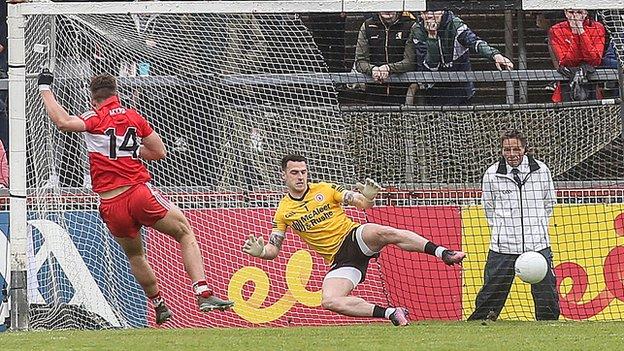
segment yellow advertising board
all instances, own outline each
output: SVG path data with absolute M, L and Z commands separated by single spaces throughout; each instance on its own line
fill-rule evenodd
M 624 204 L 596 204 L 578 205 L 556 205 L 549 229 L 561 307 L 561 319 L 584 320 L 603 320 L 620 319 L 624 312 Z M 464 320 L 474 311 L 476 296 L 483 282 L 483 272 L 489 247 L 490 231 L 483 209 L 479 205 L 462 208 L 462 237 L 463 249 L 469 254 L 463 265 L 464 269 L 462 306 Z M 534 320 L 533 302 L 529 285 L 516 278 L 504 308 L 499 318 L 507 319 Z

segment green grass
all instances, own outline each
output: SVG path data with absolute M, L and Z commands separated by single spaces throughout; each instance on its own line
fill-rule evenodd
M 359 350 L 533 350 L 565 351 L 570 350 L 617 350 L 624 346 L 624 322 L 515 322 L 500 321 L 484 325 L 478 322 L 424 322 L 401 328 L 394 327 L 388 324 L 330 327 L 232 329 L 148 329 L 93 331 L 41 331 L 10 333 L 0 333 L 0 350 L 122 350 L 126 351 L 197 350 L 336 350 L 344 351 Z

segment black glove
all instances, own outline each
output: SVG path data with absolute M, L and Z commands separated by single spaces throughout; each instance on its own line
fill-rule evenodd
M 38 76 L 38 83 L 39 89 L 40 91 L 49 90 L 54 78 L 52 72 L 51 72 L 46 68 L 42 70 L 42 71 Z
M 572 101 L 583 101 L 589 99 L 589 93 L 586 85 L 587 79 L 583 74 L 583 70 L 579 69 L 570 83 L 570 95 Z
M 591 82 L 590 78 L 596 73 L 596 68 L 584 62 L 582 63 L 581 63 L 579 67 L 582 71 L 584 79 L 583 84 L 587 84 Z
M 575 75 L 577 70 L 575 67 L 569 68 L 571 67 L 560 66 L 557 70 L 562 76 L 569 80 L 571 80 Z

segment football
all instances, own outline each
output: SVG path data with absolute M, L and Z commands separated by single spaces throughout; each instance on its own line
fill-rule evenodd
M 546 259 L 541 253 L 530 251 L 522 254 L 518 257 L 515 263 L 515 274 L 523 281 L 527 283 L 533 284 L 541 282 L 544 278 L 548 269 L 548 265 Z

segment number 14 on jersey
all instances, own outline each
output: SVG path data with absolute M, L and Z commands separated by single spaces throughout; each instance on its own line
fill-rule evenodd
M 110 128 L 105 131 L 105 135 L 109 136 L 109 153 L 108 157 L 111 159 L 116 159 L 119 157 L 125 157 L 130 156 L 134 159 L 138 159 L 139 155 L 138 154 L 140 143 L 137 137 L 137 131 L 135 127 L 129 127 L 123 136 L 118 137 L 115 133 L 115 128 Z M 122 140 L 118 146 L 118 139 Z

